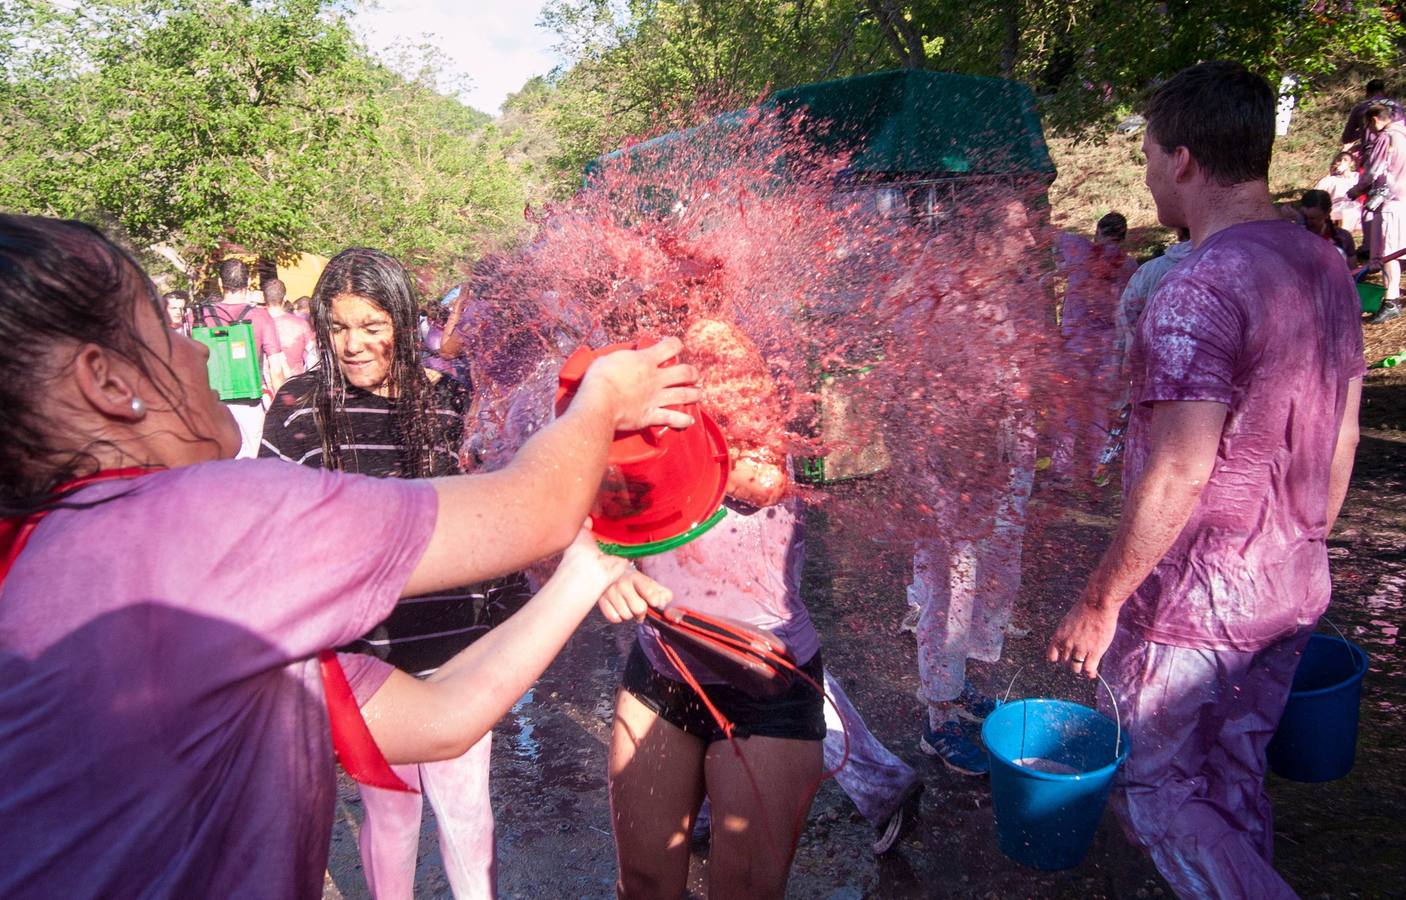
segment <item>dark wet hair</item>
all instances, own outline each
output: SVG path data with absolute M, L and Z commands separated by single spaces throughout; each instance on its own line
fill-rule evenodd
M 179 300 L 184 305 L 189 303 L 190 295 L 187 291 L 181 290 L 173 290 L 163 294 L 162 299 L 168 304 L 173 300 Z
M 1185 146 L 1211 182 L 1225 186 L 1267 179 L 1274 140 L 1275 94 L 1265 80 L 1235 61 L 1209 61 L 1185 69 L 1158 88 L 1149 101 L 1145 111 L 1149 136 L 1167 153 Z
M 249 269 L 246 263 L 236 258 L 227 258 L 219 265 L 219 280 L 222 289 L 227 292 L 247 289 L 249 280 Z
M 165 306 L 155 285 L 130 255 L 88 224 L 40 217 L 0 214 L 0 435 L 0 516 L 20 515 L 55 505 L 51 495 L 57 485 L 98 470 L 93 444 L 75 451 L 54 446 L 49 420 L 40 404 L 46 382 L 57 375 L 49 354 L 62 345 L 95 344 L 123 358 L 149 377 L 151 357 L 135 327 L 134 309 L 144 304 L 165 324 Z
M 319 362 L 312 400 L 327 469 L 344 469 L 342 446 L 355 444 L 345 412 L 347 385 L 332 344 L 332 300 L 347 293 L 366 299 L 389 315 L 393 330 L 393 353 L 388 377 L 389 395 L 393 400 L 395 425 L 405 448 L 402 464 L 402 477 L 420 478 L 448 474 L 444 453 L 436 454 L 435 449 L 449 450 L 449 458 L 454 458 L 458 448 L 445 446 L 446 437 L 435 413 L 432 387 L 422 367 L 418 323 L 419 307 L 409 275 L 398 261 L 382 251 L 366 248 L 349 248 L 336 255 L 323 271 L 312 295 L 312 323 L 315 331 Z
M 1299 207 L 1317 208 L 1325 212 L 1331 212 L 1332 206 L 1332 198 L 1328 192 L 1317 189 L 1312 189 L 1304 192 L 1299 203 Z
M 1364 120 L 1384 119 L 1389 122 L 1393 117 L 1393 110 L 1387 103 L 1373 103 L 1366 108 L 1364 112 Z
M 1128 227 L 1127 220 L 1122 214 L 1115 212 L 1110 212 L 1099 219 L 1096 226 L 1096 234 L 1108 236 L 1119 242 L 1126 238 Z
M 286 297 L 286 287 L 282 281 L 275 278 L 263 280 L 261 286 L 265 300 L 270 305 L 282 308 Z
M 1373 78 L 1367 82 L 1365 87 L 1366 93 L 1370 96 L 1376 96 L 1386 93 L 1386 83 L 1384 79 L 1378 78 Z
M 1336 166 L 1338 162 L 1345 161 L 1349 162 L 1355 169 L 1356 165 L 1356 158 L 1352 153 L 1345 151 L 1339 151 L 1334 157 L 1330 169 Z

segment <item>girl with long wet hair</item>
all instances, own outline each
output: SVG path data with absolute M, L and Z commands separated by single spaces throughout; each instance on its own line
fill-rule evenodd
M 377 249 L 351 248 L 333 257 L 314 290 L 314 322 L 319 366 L 289 380 L 275 396 L 265 427 L 261 456 L 278 457 L 310 466 L 389 478 L 432 477 L 458 473 L 465 410 L 456 381 L 444 378 L 432 383 L 421 365 L 423 348 L 417 321 L 419 306 L 407 271 L 393 258 Z M 499 579 L 406 600 L 375 628 L 344 649 L 369 654 L 424 679 L 526 601 L 531 592 L 525 577 L 517 573 Z M 494 822 L 489 793 L 491 732 L 460 758 L 394 768 L 401 780 L 422 790 L 435 810 L 446 874 L 457 899 L 495 896 Z M 363 867 L 373 895 L 382 900 L 412 897 L 423 803 L 419 795 L 362 785 L 361 794 L 365 815 L 358 835 Z
M 376 249 L 350 248 L 339 253 L 327 265 L 314 290 L 311 310 L 318 357 L 312 399 L 320 434 L 325 468 L 344 469 L 344 454 L 355 445 L 345 411 L 349 385 L 395 401 L 392 413 L 404 449 L 398 476 L 414 478 L 436 476 L 452 469 L 454 452 L 444 442 L 444 425 L 434 414 L 433 386 L 422 365 L 418 327 L 419 305 L 407 273 L 395 259 Z M 348 335 L 357 328 L 345 317 L 369 312 L 349 309 L 338 318 L 337 299 L 356 297 L 370 302 L 385 318 L 370 334 L 363 326 L 361 335 Z M 362 344 L 351 348 L 345 364 L 338 359 L 338 340 L 362 338 Z
M 453 758 L 464 754 L 535 680 L 624 564 L 602 556 L 581 526 L 603 472 L 614 430 L 690 422 L 667 407 L 697 401 L 690 367 L 659 367 L 681 348 L 676 339 L 642 352 L 612 354 L 596 361 L 567 411 L 528 442 L 510 464 L 491 475 L 417 480 L 364 478 L 263 460 L 234 460 L 240 432 L 208 382 L 205 346 L 167 327 L 157 289 L 132 258 L 88 225 L 0 214 L 0 507 L 0 769 L 19 776 L 0 796 L 0 897 L 13 898 L 140 896 L 321 897 L 335 793 L 328 706 L 345 734 L 360 732 L 369 763 L 343 757 L 365 778 L 386 765 Z M 323 652 L 363 635 L 392 611 L 398 600 L 512 571 L 565 548 L 556 573 L 524 608 L 422 682 L 367 655 Z

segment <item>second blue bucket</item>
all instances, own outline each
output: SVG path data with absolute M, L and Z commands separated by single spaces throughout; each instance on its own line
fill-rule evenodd
M 1354 766 L 1362 681 L 1368 668 L 1368 656 L 1359 646 L 1345 639 L 1323 634 L 1313 634 L 1310 638 L 1300 659 L 1281 721 L 1267 749 L 1268 766 L 1277 774 L 1294 781 L 1315 783 L 1335 780 L 1346 776 Z
M 1086 706 L 1058 699 L 1026 699 L 1000 704 L 986 719 L 981 732 L 990 757 L 993 800 L 998 846 L 1010 858 L 1028 867 L 1045 870 L 1068 869 L 1081 863 L 1101 819 L 1116 770 L 1127 756 L 1129 746 L 1112 719 Z

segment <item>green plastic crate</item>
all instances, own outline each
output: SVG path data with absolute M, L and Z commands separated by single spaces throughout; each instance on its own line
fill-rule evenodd
M 843 368 L 821 373 L 819 377 L 820 417 L 820 438 L 832 448 L 829 456 L 800 458 L 796 478 L 803 483 L 821 485 L 839 483 L 884 473 L 892 463 L 883 438 L 883 431 L 872 410 L 865 408 L 861 395 L 847 396 L 873 369 L 872 364 L 850 368 Z
M 191 330 L 191 337 L 209 348 L 208 374 L 211 387 L 217 391 L 221 400 L 257 400 L 262 398 L 262 383 L 253 326 L 245 321 L 233 324 L 210 327 L 196 327 Z
M 1359 281 L 1356 286 L 1361 303 L 1362 312 L 1366 314 L 1375 314 L 1382 306 L 1385 290 L 1383 286 Z

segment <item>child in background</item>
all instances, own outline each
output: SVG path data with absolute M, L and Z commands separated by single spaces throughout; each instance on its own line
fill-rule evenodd
M 1331 218 L 1338 226 L 1351 232 L 1360 230 L 1362 221 L 1362 206 L 1360 200 L 1349 197 L 1348 192 L 1358 183 L 1359 175 L 1354 156 L 1347 152 L 1340 152 L 1335 157 L 1330 168 L 1330 173 L 1316 183 L 1315 189 L 1327 192 L 1331 200 Z
M 315 346 L 321 365 L 288 380 L 277 394 L 266 419 L 261 454 L 311 466 L 387 478 L 423 478 L 457 474 L 464 412 L 460 386 L 449 377 L 432 382 L 422 364 L 423 346 L 417 326 L 418 305 L 408 275 L 396 260 L 376 250 L 352 247 L 330 260 L 314 291 Z M 491 731 L 461 757 L 437 762 L 393 767 L 400 778 L 425 796 L 359 785 L 365 815 L 358 835 L 366 881 L 377 899 L 412 898 L 424 799 L 429 800 L 435 812 L 445 872 L 456 900 L 496 895 L 494 821 L 489 792 Z M 522 574 L 403 600 L 386 620 L 343 649 L 374 656 L 423 679 L 522 606 L 532 593 Z
M 1356 247 L 1351 234 L 1344 228 L 1336 226 L 1331 219 L 1333 205 L 1330 195 L 1325 191 L 1316 189 L 1304 192 L 1299 205 L 1304 218 L 1304 226 L 1312 233 L 1332 243 L 1342 255 L 1346 264 L 1351 268 L 1355 265 Z

